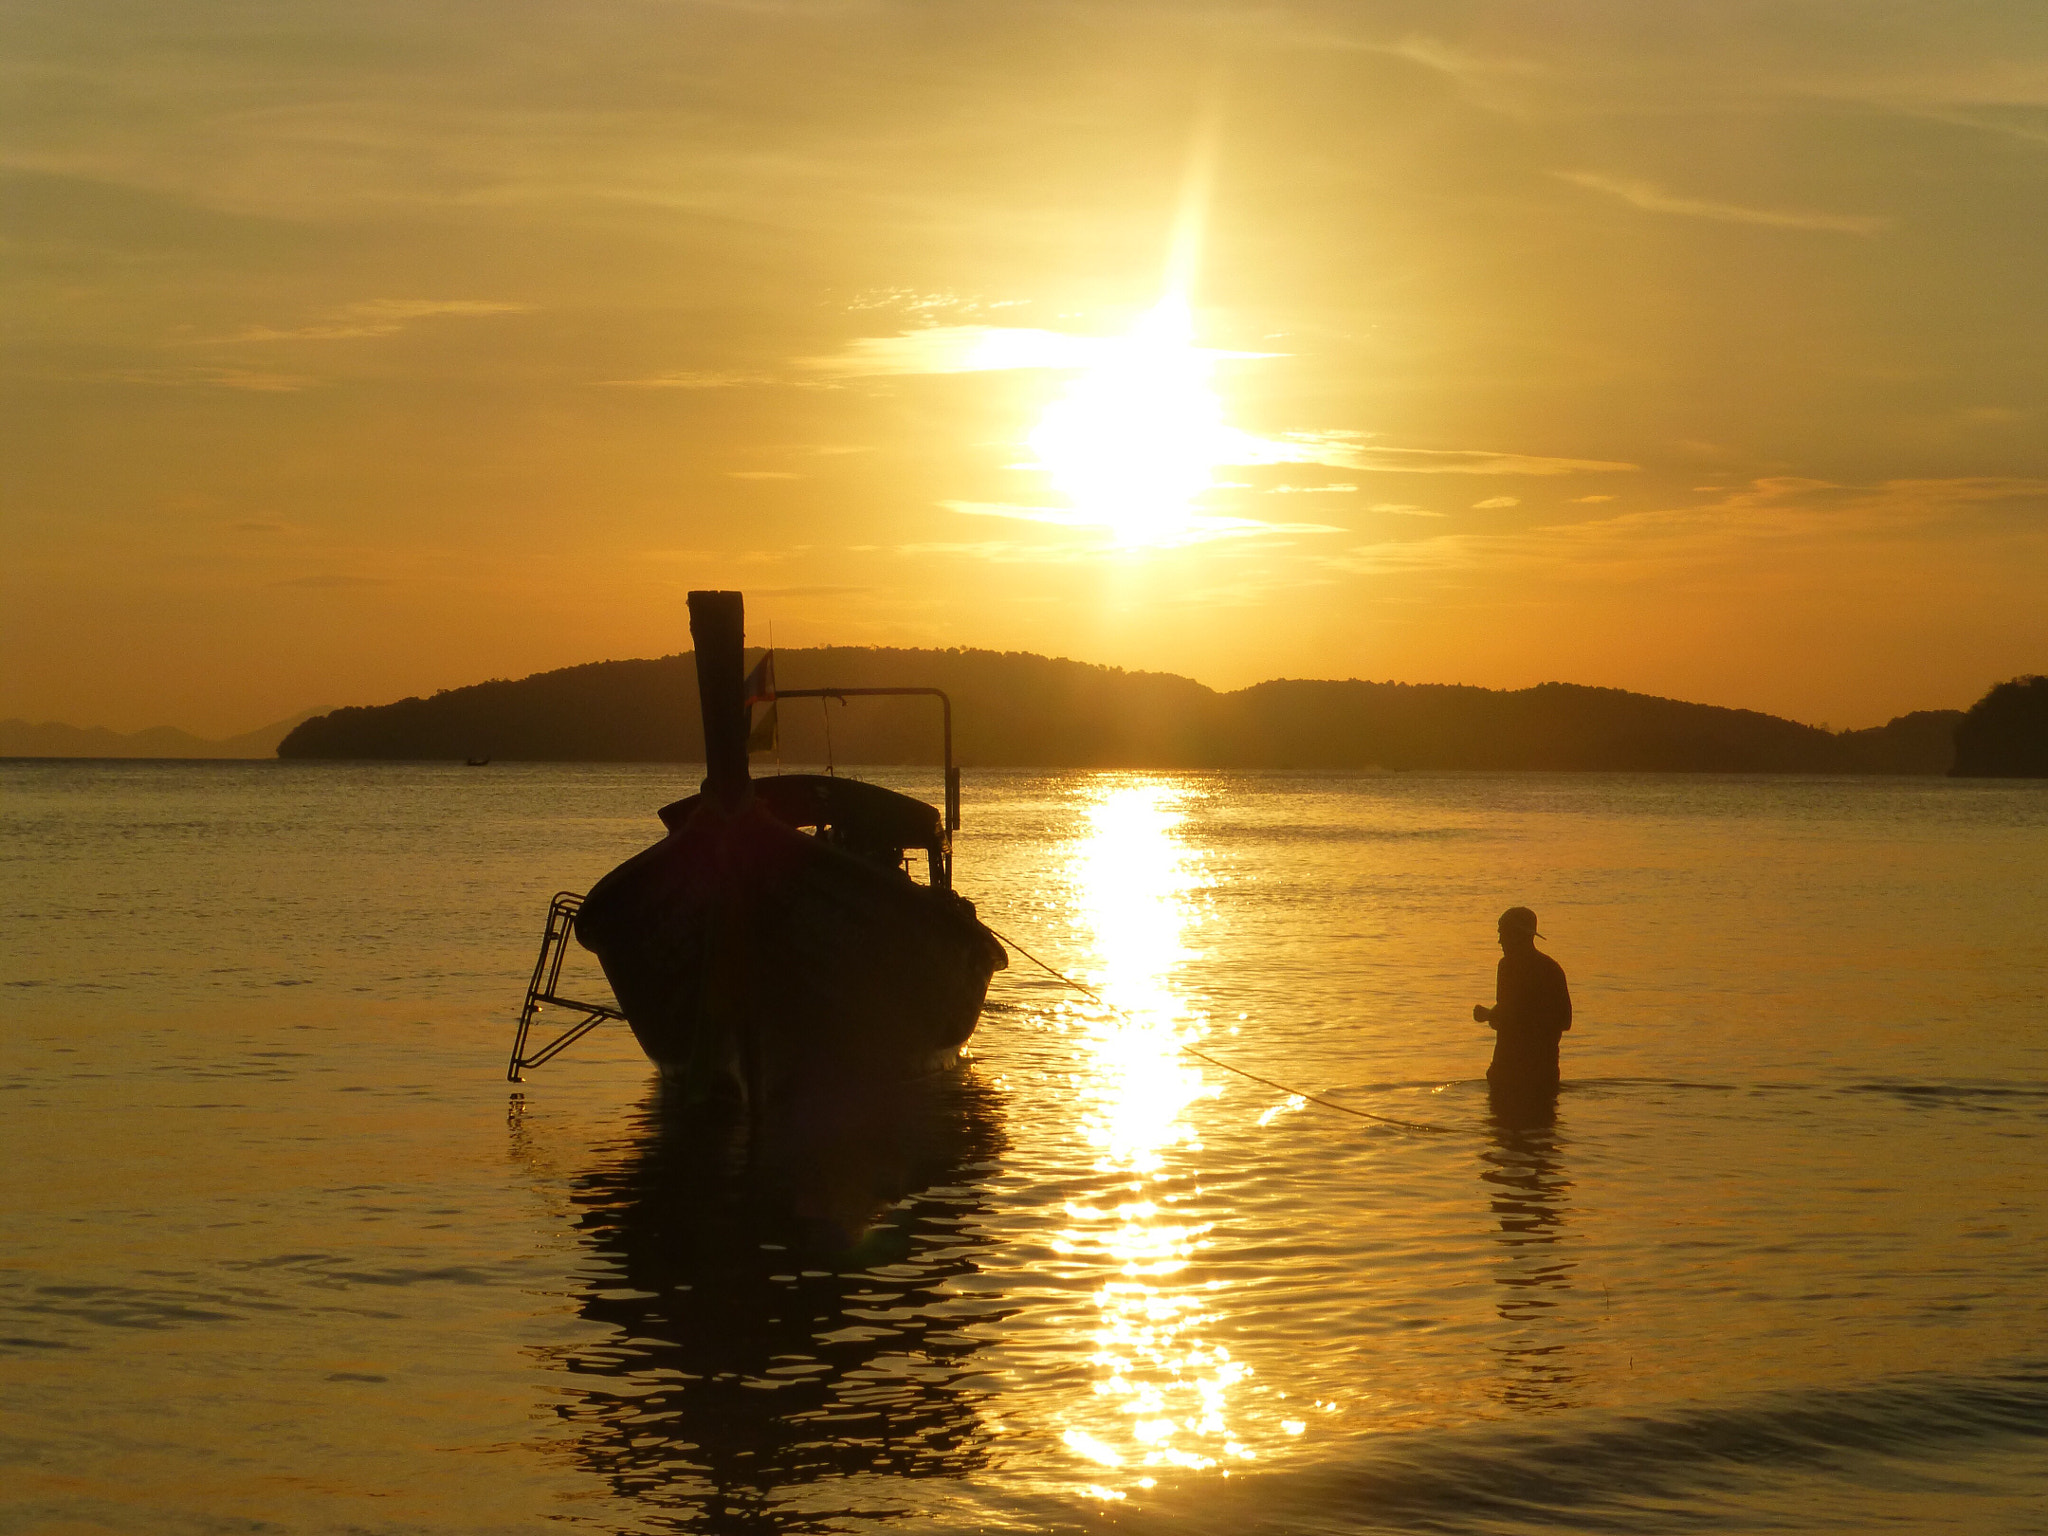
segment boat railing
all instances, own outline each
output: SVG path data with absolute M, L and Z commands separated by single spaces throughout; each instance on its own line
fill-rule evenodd
M 931 687 L 832 687 L 809 689 L 776 689 L 776 698 L 817 698 L 843 701 L 850 697 L 877 696 L 928 696 L 938 698 L 942 708 L 944 786 L 944 828 L 949 835 L 960 828 L 960 775 L 953 759 L 950 698 L 943 690 Z
M 580 893 L 558 892 L 550 902 L 542 944 L 525 994 L 508 1068 L 508 1082 L 521 1082 L 523 1070 L 544 1064 L 602 1023 L 623 1020 L 625 1015 L 615 1006 L 562 997 L 557 991 L 576 916 L 584 898 Z M 542 1007 L 550 1007 L 581 1015 L 550 1043 L 529 1053 L 527 1049 L 530 1032 Z

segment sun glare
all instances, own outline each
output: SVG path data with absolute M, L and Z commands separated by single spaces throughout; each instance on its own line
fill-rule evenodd
M 1211 486 L 1216 466 L 1226 461 L 1232 437 L 1209 381 L 1212 357 L 1193 345 L 1192 318 L 1185 298 L 1169 294 L 1126 335 L 1107 344 L 1100 359 L 1047 408 L 1028 441 L 1056 485 L 1083 516 L 1108 528 L 1121 546 L 1172 544 L 1188 533 L 1195 499 Z

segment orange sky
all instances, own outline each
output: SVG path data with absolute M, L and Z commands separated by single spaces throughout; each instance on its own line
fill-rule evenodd
M 2007 3 L 1258 3 L 519 3 L 111 4 L 24 0 L 5 49 L 6 297 L 0 715 L 229 734 L 313 705 L 371 702 L 576 662 L 686 649 L 685 590 L 742 587 L 757 640 L 996 646 L 1183 673 L 1224 688 L 1278 675 L 1612 685 L 1852 726 L 1971 701 L 1992 681 L 2048 664 L 2048 7 Z M 1177 292 L 1192 330 L 1154 354 L 1118 340 Z M 1111 504 L 1175 470 L 1196 462 L 1197 495 L 1137 514 Z M 1094 445 L 1062 449 L 1047 409 Z

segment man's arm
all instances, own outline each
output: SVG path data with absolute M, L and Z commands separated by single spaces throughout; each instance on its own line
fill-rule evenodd
M 1483 1022 L 1497 1030 L 1499 1026 L 1497 1015 L 1502 1003 L 1502 993 L 1506 964 L 1504 960 L 1497 965 L 1496 974 L 1496 1000 L 1494 1006 L 1474 1005 L 1473 1016 L 1475 1022 Z

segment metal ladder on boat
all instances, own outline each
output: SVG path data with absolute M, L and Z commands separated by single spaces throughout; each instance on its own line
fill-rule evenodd
M 583 895 L 558 891 L 550 903 L 543 939 L 521 1010 L 507 1074 L 508 1082 L 521 1082 L 523 1070 L 544 1064 L 604 1021 L 623 1021 L 625 1015 L 614 1006 L 561 997 L 556 991 Z M 530 1032 L 541 1007 L 557 1008 L 582 1015 L 551 1042 L 528 1055 L 527 1048 Z

